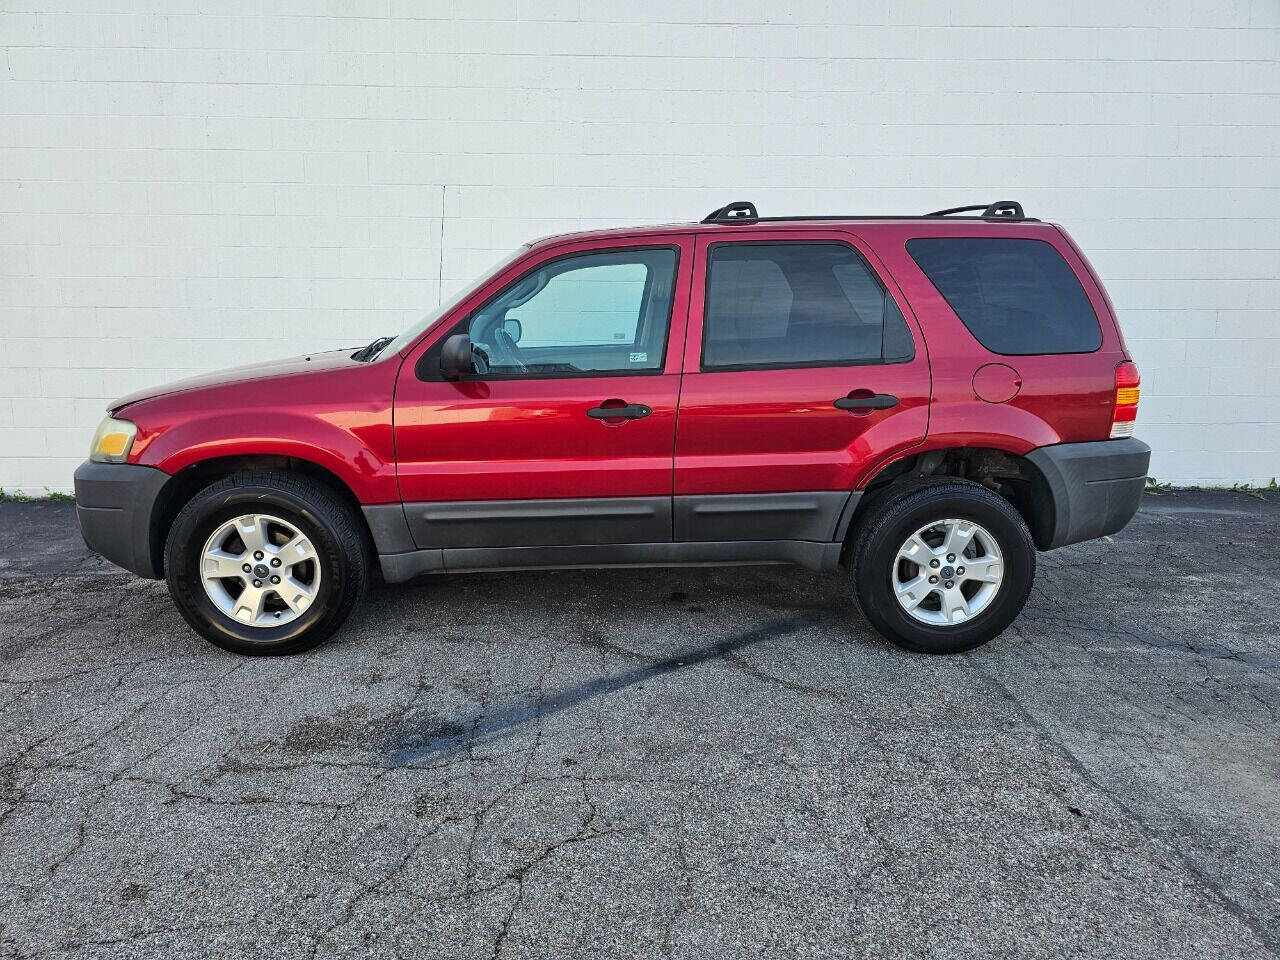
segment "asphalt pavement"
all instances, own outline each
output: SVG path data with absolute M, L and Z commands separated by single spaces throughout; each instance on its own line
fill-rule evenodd
M 334 641 L 293 659 L 243 659 L 193 635 L 172 607 L 163 583 L 138 580 L 85 551 L 69 503 L 0 503 L 0 956 L 27 957 L 823 957 L 1277 957 L 1280 943 L 1280 496 L 1188 491 L 1149 496 L 1135 522 L 1115 538 L 1043 554 L 1029 607 L 1005 635 L 964 657 L 932 658 L 900 652 L 879 638 L 855 610 L 846 578 L 784 567 L 544 572 L 453 576 L 376 589 Z

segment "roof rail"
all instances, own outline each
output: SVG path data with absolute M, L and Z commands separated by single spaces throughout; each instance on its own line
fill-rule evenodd
M 823 214 L 810 216 L 783 216 L 761 217 L 753 203 L 744 201 L 732 202 L 711 212 L 702 220 L 701 224 L 718 224 L 783 222 L 868 220 L 915 220 L 978 213 L 965 219 L 1016 221 L 1028 220 L 1021 204 L 1015 201 L 1002 200 L 988 205 L 976 205 L 951 208 L 925 214 L 872 216 Z
M 702 224 L 733 222 L 754 221 L 759 219 L 755 205 L 750 202 L 739 201 L 730 203 L 713 211 L 702 220 Z
M 987 206 L 980 205 L 956 207 L 933 212 L 924 216 L 931 217 L 942 217 L 957 214 L 981 211 L 981 217 L 985 219 L 1000 219 L 1021 220 L 1026 219 L 1022 206 L 1017 201 L 998 201 Z

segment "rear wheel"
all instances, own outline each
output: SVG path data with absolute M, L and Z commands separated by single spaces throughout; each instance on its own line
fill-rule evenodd
M 289 473 L 241 473 L 216 482 L 195 495 L 175 518 L 166 543 L 165 566 L 170 593 L 183 616 L 203 637 L 228 650 L 248 655 L 284 655 L 308 649 L 328 638 L 343 623 L 366 587 L 370 565 L 358 516 L 351 507 L 319 483 Z
M 881 495 L 858 525 L 853 550 L 855 590 L 862 611 L 881 634 L 906 649 L 928 653 L 954 653 L 977 647 L 1001 633 L 1023 609 L 1034 579 L 1036 552 L 1029 530 L 1020 514 L 1003 498 L 978 484 L 959 480 L 944 480 Z

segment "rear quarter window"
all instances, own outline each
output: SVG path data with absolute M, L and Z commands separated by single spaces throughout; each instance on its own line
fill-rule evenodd
M 976 339 L 989 351 L 1007 356 L 1095 352 L 1101 345 L 1102 337 L 1098 319 L 1074 271 L 1050 243 L 1030 238 L 916 238 L 906 242 L 909 254 Z

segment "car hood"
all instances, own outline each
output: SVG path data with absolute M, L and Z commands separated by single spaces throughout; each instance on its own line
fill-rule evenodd
M 309 354 L 304 356 L 231 368 L 179 380 L 140 390 L 117 399 L 107 407 L 113 415 L 129 405 L 148 399 L 213 387 L 260 380 L 311 374 L 324 370 L 360 365 L 360 361 L 353 360 L 352 355 L 359 347 L 349 347 L 342 349 Z

